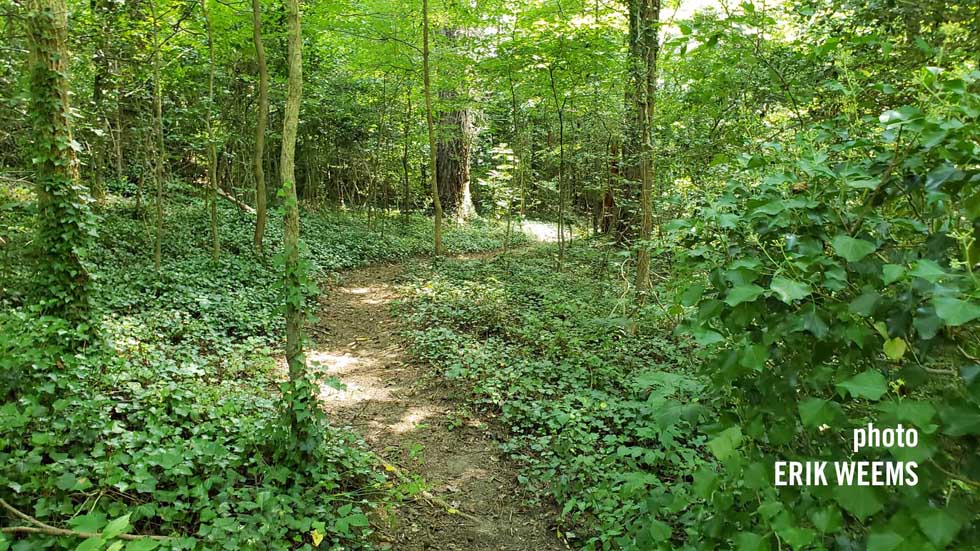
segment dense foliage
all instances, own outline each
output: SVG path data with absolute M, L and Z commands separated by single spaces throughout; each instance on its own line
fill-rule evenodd
M 30 263 L 12 259 L 5 267 L 24 270 L 6 274 L 0 323 L 0 391 L 6 399 L 0 411 L 0 479 L 4 500 L 43 521 L 86 532 L 104 532 L 105 541 L 87 540 L 84 549 L 105 549 L 118 542 L 107 534 L 140 533 L 174 536 L 162 549 L 300 548 L 321 537 L 326 548 L 360 548 L 371 531 L 366 515 L 377 501 L 386 499 L 385 480 L 371 456 L 353 434 L 326 427 L 300 464 L 283 432 L 276 384 L 284 376 L 275 353 L 283 330 L 281 276 L 273 262 L 263 264 L 252 257 L 249 226 L 224 233 L 220 268 L 213 269 L 206 244 L 209 237 L 197 228 L 201 218 L 200 202 L 189 198 L 173 208 L 169 232 L 175 246 L 166 248 L 162 273 L 157 276 L 145 251 L 152 241 L 132 201 L 111 190 L 97 245 L 93 248 L 94 300 L 101 308 L 100 339 L 79 351 L 66 353 L 63 345 L 78 329 L 57 318 L 40 315 L 18 283 L 27 283 Z M 422 218 L 367 221 L 355 216 L 326 212 L 306 216 L 307 259 L 316 280 L 368 262 L 391 261 L 430 251 L 432 225 Z M 504 229 L 477 225 L 450 231 L 445 242 L 454 253 L 500 248 Z M 0 216 L 4 238 L 15 244 L 25 239 L 31 205 L 21 193 L 5 195 L 8 207 Z M 36 536 L 18 540 L 0 539 L 0 549 L 73 549 L 79 539 Z M 161 542 L 127 542 L 126 549 L 151 549 Z M 220 214 L 228 220 L 242 215 L 229 207 Z M 270 242 L 278 243 L 278 231 L 270 230 Z M 175 185 L 174 194 L 190 191 Z
M 488 0 L 477 2 L 142 0 L 0 0 L 0 363 L 0 496 L 4 513 L 0 549 L 73 548 L 82 532 L 81 549 L 368 547 L 374 529 L 367 515 L 388 493 L 358 435 L 334 429 L 320 410 L 303 356 L 304 330 L 321 283 L 353 267 L 441 252 L 439 223 L 446 208 L 445 254 L 506 249 L 482 260 L 437 259 L 415 271 L 403 313 L 415 357 L 452 381 L 508 432 L 504 446 L 523 468 L 521 478 L 542 503 L 555 506 L 561 537 L 578 549 L 924 551 L 980 547 L 980 66 L 980 3 L 960 0 L 882 1 L 828 0 L 665 2 L 654 0 Z M 775 486 L 777 461 L 914 461 L 915 485 Z M 850 431 L 867 426 L 916 428 L 918 446 L 855 450 Z M 556 245 L 513 250 L 527 240 L 514 226 L 532 214 L 557 222 Z M 17 532 L 18 510 L 51 524 Z M 119 539 L 134 532 L 176 539 Z
M 621 300 L 621 282 L 609 275 L 618 273 L 620 258 L 584 244 L 570 249 L 567 272 L 554 274 L 552 250 L 489 261 L 446 263 L 436 271 L 418 272 L 405 316 L 418 328 L 410 333 L 415 354 L 439 369 L 446 377 L 468 383 L 475 403 L 497 413 L 512 435 L 504 447 L 522 462 L 525 482 L 561 504 L 561 532 L 577 548 L 651 549 L 671 540 L 699 542 L 710 512 L 694 506 L 703 490 L 691 484 L 691 474 L 713 463 L 703 448 L 707 438 L 698 426 L 712 415 L 709 404 L 701 399 L 706 383 L 691 372 L 690 346 L 681 346 L 667 333 L 637 336 L 628 301 Z M 641 323 L 655 323 L 654 316 L 646 315 Z

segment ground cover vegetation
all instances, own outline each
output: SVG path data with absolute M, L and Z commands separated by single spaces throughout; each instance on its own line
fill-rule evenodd
M 0 549 L 342 549 L 376 547 L 379 516 L 411 477 L 379 462 L 354 431 L 335 427 L 318 402 L 326 368 L 306 359 L 320 289 L 359 265 L 434 256 L 410 269 L 398 313 L 418 365 L 460 386 L 459 400 L 495 419 L 533 499 L 555 510 L 554 536 L 573 548 L 910 551 L 978 548 L 980 503 L 980 123 L 980 8 L 975 2 L 727 1 L 596 0 L 384 1 L 0 0 L 0 394 Z M 917 462 L 916 485 L 775 487 L 776 460 L 879 460 Z M 921 438 L 914 448 L 852 450 L 851 429 L 868 425 L 916 427 Z M 533 217 L 551 244 L 528 246 L 524 222 Z M 445 256 L 495 251 L 465 260 Z
M 359 549 L 372 531 L 364 514 L 389 498 L 386 483 L 370 453 L 353 433 L 324 427 L 308 453 L 316 461 L 301 465 L 283 431 L 277 386 L 284 373 L 276 360 L 283 330 L 281 267 L 273 258 L 261 263 L 252 255 L 252 228 L 234 206 L 218 205 L 223 219 L 239 221 L 222 234 L 223 256 L 216 267 L 211 261 L 208 238 L 199 231 L 200 202 L 186 186 L 174 185 L 170 210 L 172 244 L 164 246 L 161 273 L 153 271 L 152 238 L 133 201 L 110 187 L 109 196 L 90 255 L 93 282 L 92 301 L 100 311 L 98 335 L 41 312 L 30 303 L 29 260 L 12 257 L 5 279 L 0 345 L 5 401 L 2 414 L 4 500 L 32 516 L 103 537 L 86 542 L 89 549 L 109 548 L 123 532 L 179 536 L 172 541 L 129 541 L 126 548 L 221 549 L 303 547 L 320 537 L 336 546 Z M 330 282 L 338 271 L 374 262 L 389 262 L 425 253 L 432 247 L 431 223 L 423 217 L 383 222 L 391 227 L 383 235 L 363 217 L 327 212 L 308 213 L 305 228 L 309 277 Z M 477 225 L 446 233 L 446 244 L 451 252 L 471 252 L 501 247 L 505 231 Z M 1 221 L 10 244 L 31 238 L 29 190 L 23 189 L 20 198 L 10 197 Z M 12 549 L 74 549 L 82 540 L 45 534 L 0 543 Z M 269 227 L 266 244 L 281 247 L 281 229 Z M 84 344 L 66 355 L 63 343 L 72 339 Z

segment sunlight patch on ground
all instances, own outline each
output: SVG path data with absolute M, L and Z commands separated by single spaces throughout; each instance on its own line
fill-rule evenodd
M 404 433 L 413 430 L 426 419 L 438 413 L 429 408 L 416 406 L 408 409 L 402 419 L 389 427 L 394 433 Z
M 326 383 L 320 383 L 319 397 L 327 406 L 339 404 L 348 405 L 369 400 L 374 401 L 386 401 L 391 399 L 389 390 L 382 381 L 374 377 L 362 377 L 357 380 L 351 380 L 345 377 L 351 373 L 367 368 L 376 363 L 377 359 L 372 357 L 355 355 L 348 352 L 341 352 L 317 350 L 310 350 L 307 355 L 310 367 L 328 376 L 340 378 L 344 384 L 344 388 L 337 389 Z
M 376 298 L 368 298 L 366 297 L 376 295 L 380 288 L 374 287 L 360 287 L 358 288 L 342 289 L 342 292 L 353 295 L 360 295 L 359 302 L 364 304 L 375 305 L 386 303 L 387 300 Z
M 525 220 L 518 225 L 519 231 L 540 242 L 557 242 L 559 234 L 557 224 L 548 222 L 529 220 Z M 568 238 L 571 234 L 569 228 L 564 228 Z
M 308 355 L 309 365 L 315 367 L 322 369 L 324 372 L 332 374 L 341 373 L 347 370 L 358 362 L 359 358 L 348 353 L 341 355 L 333 354 L 323 351 L 313 350 Z

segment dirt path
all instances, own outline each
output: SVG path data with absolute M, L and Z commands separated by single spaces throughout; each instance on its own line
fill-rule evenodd
M 523 507 L 523 494 L 516 480 L 516 469 L 502 456 L 487 424 L 451 400 L 452 391 L 424 366 L 414 365 L 406 353 L 399 322 L 390 315 L 389 304 L 398 297 L 395 283 L 403 265 L 378 265 L 344 274 L 342 281 L 320 296 L 319 321 L 313 332 L 315 345 L 308 356 L 346 384 L 346 391 L 323 386 L 319 396 L 336 426 L 353 426 L 379 456 L 402 469 L 409 476 L 419 475 L 426 483 L 430 493 L 473 519 L 448 512 L 446 508 L 421 498 L 403 504 L 394 512 L 392 526 L 384 530 L 380 539 L 394 550 L 539 551 L 566 549 L 556 536 L 541 508 Z

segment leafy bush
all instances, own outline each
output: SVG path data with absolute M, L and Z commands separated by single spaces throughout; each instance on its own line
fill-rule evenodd
M 980 536 L 972 524 L 980 503 L 975 480 L 980 479 L 980 460 L 975 452 L 980 431 L 980 388 L 976 320 L 980 315 L 980 283 L 975 272 L 980 234 L 980 152 L 976 144 L 980 95 L 969 92 L 980 75 L 942 76 L 930 69 L 922 79 L 936 103 L 927 110 L 910 105 L 882 113 L 879 127 L 834 121 L 819 125 L 800 138 L 796 152 L 770 146 L 768 155 L 746 156 L 736 177 L 692 219 L 676 223 L 683 277 L 708 276 L 680 297 L 693 311 L 682 331 L 691 333 L 709 356 L 704 370 L 722 410 L 717 429 L 727 444 L 716 452 L 726 469 L 698 482 L 713 489 L 707 500 L 718 514 L 704 526 L 705 540 L 746 550 L 769 549 L 781 543 L 796 549 L 924 550 L 962 548 Z M 889 460 L 918 462 L 917 486 L 772 488 L 774 460 Z M 901 424 L 919 429 L 918 447 L 851 452 L 851 429 L 871 422 L 881 429 Z

